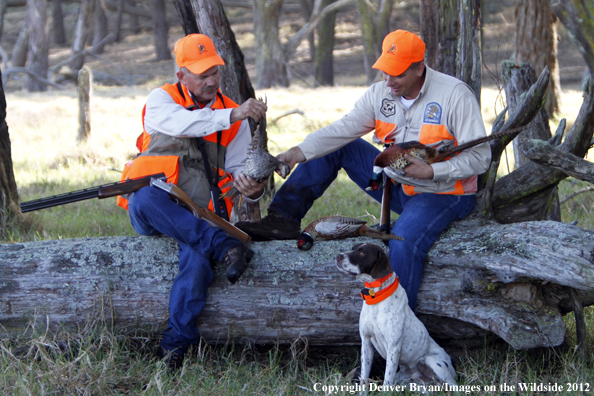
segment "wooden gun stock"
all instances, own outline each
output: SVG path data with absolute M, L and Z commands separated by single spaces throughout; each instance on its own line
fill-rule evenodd
M 197 206 L 185 192 L 172 183 L 167 183 L 161 180 L 153 179 L 150 184 L 151 186 L 162 189 L 167 192 L 173 197 L 185 205 L 192 212 L 195 217 L 202 219 L 208 222 L 211 226 L 220 228 L 228 234 L 242 242 L 246 246 L 251 243 L 251 239 L 248 234 L 239 229 L 229 222 L 216 215 L 216 214 L 207 209 Z
M 388 234 L 391 232 L 390 223 L 390 196 L 391 186 L 392 182 L 390 178 L 386 176 L 385 171 L 383 174 L 383 189 L 381 207 L 380 221 L 380 225 L 379 230 Z

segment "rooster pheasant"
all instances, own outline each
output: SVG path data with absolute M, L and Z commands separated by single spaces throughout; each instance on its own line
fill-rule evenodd
M 402 240 L 403 238 L 394 235 L 381 232 L 374 228 L 366 226 L 366 221 L 354 218 L 339 216 L 323 217 L 314 221 L 307 226 L 300 235 L 298 239 L 298 248 L 301 250 L 309 250 L 313 245 L 314 241 L 340 239 L 359 236 L 366 236 L 386 240 L 394 239 L 395 240 Z
M 451 149 L 449 147 L 439 150 L 415 141 L 410 141 L 392 145 L 376 156 L 374 163 L 374 173 L 370 182 L 370 186 L 366 190 L 377 190 L 380 186 L 379 182 L 381 173 L 376 173 L 375 169 L 389 167 L 395 171 L 403 169 L 411 163 L 404 158 L 405 153 L 406 154 L 430 164 L 446 160 L 458 153 L 482 143 L 505 136 L 518 133 L 522 131 L 530 128 L 530 126 L 524 126 L 497 133 L 465 143 Z
M 242 172 L 260 183 L 268 178 L 275 170 L 279 169 L 280 174 L 284 179 L 290 172 L 290 168 L 284 161 L 280 161 L 269 153 L 267 149 L 267 141 L 266 120 L 265 117 L 261 119 L 253 136 L 248 149 L 246 163 Z M 231 199 L 238 195 L 239 191 L 233 186 L 225 193 L 221 196 Z

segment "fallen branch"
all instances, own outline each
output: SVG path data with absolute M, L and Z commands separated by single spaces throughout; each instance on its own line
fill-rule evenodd
M 569 194 L 562 199 L 560 200 L 560 204 L 562 204 L 572 199 L 578 195 L 586 192 L 593 191 L 594 191 L 594 186 L 589 186 L 584 188 L 583 188 L 576 191 L 570 194 Z
M 276 124 L 277 121 L 280 120 L 280 119 L 293 114 L 298 114 L 302 116 L 305 116 L 305 113 L 300 109 L 294 109 L 286 112 L 273 119 L 271 122 L 272 125 Z
M 2 78 L 8 78 L 11 74 L 20 73 L 24 73 L 29 75 L 35 79 L 40 82 L 54 87 L 60 89 L 64 89 L 68 88 L 64 86 L 51 81 L 37 74 L 26 68 L 22 67 L 12 67 L 2 71 Z

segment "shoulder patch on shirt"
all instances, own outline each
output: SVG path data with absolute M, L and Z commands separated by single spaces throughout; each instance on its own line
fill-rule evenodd
M 439 124 L 441 123 L 442 109 L 440 105 L 435 102 L 430 102 L 425 109 L 423 121 L 424 123 Z
M 391 116 L 395 114 L 395 101 L 393 100 L 387 99 L 383 99 L 382 101 L 382 105 L 380 111 L 383 115 L 387 117 Z

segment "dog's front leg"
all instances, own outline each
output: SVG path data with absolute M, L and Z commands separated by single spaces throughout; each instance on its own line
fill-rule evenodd
M 386 362 L 386 368 L 384 376 L 384 384 L 389 385 L 394 384 L 398 369 L 401 351 L 401 343 L 392 347 L 388 349 L 387 353 Z
M 366 394 L 367 392 L 369 380 L 369 376 L 374 356 L 374 348 L 370 337 L 364 336 L 362 337 L 361 358 L 361 365 L 360 380 L 361 386 L 363 390 L 362 394 Z

